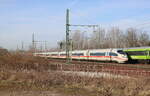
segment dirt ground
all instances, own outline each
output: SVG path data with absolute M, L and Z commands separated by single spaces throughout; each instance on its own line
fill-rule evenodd
M 49 91 L 19 91 L 21 92 L 17 91 L 7 92 L 8 91 L 3 92 L 5 91 L 0 91 L 0 96 L 64 96 L 64 95 L 56 93 Z

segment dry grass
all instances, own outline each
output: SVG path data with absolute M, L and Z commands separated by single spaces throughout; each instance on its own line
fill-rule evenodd
M 47 91 L 59 93 L 71 96 L 73 95 L 74 96 L 149 96 L 150 94 L 150 79 L 123 79 L 117 78 L 119 79 L 105 78 L 99 78 L 81 77 L 76 75 L 72 75 L 64 74 L 56 72 L 40 72 L 32 71 L 30 72 L 20 72 L 12 73 L 10 72 L 6 73 L 1 73 L 0 88 L 1 91 L 7 90 L 8 91 Z
M 38 57 L 34 57 L 30 55 L 30 56 L 25 54 L 17 53 L 12 53 L 12 54 L 1 56 L 0 57 L 0 70 L 13 70 L 17 71 L 28 70 L 38 70 L 36 71 L 49 70 L 47 69 L 48 63 L 49 61 L 46 59 Z
M 49 69 L 49 64 L 48 66 L 49 61 L 43 58 L 35 57 L 19 54 L 12 54 L 8 56 L 1 56 L 0 59 L 0 92 L 15 92 L 13 91 L 19 92 L 23 92 L 27 91 L 28 92 L 32 91 L 33 93 L 36 91 L 48 92 L 55 93 L 61 93 L 61 95 L 60 96 L 108 96 L 150 96 L 150 78 L 143 78 L 135 79 L 130 78 L 126 79 L 120 78 L 113 79 L 115 78 L 106 78 L 100 77 L 102 78 L 86 77 L 87 76 L 82 77 L 74 74 L 75 75 L 69 74 L 65 74 L 61 72 L 51 71 Z M 48 95 L 44 94 L 46 95 L 38 95 L 41 96 L 50 96 L 52 95 Z M 37 96 L 36 93 L 31 95 L 33 96 Z M 18 95 L 10 95 L 13 96 L 20 96 Z M 29 95 L 21 95 L 24 96 L 31 96 Z

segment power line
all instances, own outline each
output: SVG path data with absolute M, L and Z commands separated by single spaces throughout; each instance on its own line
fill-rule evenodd
M 47 48 L 47 41 L 41 41 L 35 40 L 35 36 L 33 32 L 32 37 L 32 51 L 35 53 L 37 50 L 38 49 L 37 46 L 38 43 L 41 43 L 41 49 L 40 51 L 43 51 L 44 51 L 44 50 L 42 50 L 43 48 L 43 44 L 45 48 L 44 47 L 45 50 L 46 52 Z
M 67 63 L 69 63 L 71 59 L 70 56 L 69 52 L 70 54 L 70 46 L 71 42 L 70 41 L 70 37 L 69 39 L 70 35 L 69 37 L 70 33 L 68 32 L 72 31 L 70 29 L 71 25 L 73 27 L 92 27 L 94 31 L 97 26 L 98 28 L 98 25 L 78 25 L 70 24 L 69 21 L 69 9 L 67 9 L 66 14 L 66 59 Z

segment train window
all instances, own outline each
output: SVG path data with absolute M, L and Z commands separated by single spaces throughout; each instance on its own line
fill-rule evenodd
M 72 56 L 83 56 L 85 54 L 81 53 L 73 53 Z
M 37 54 L 37 56 L 43 56 L 41 54 Z
M 66 56 L 66 54 L 60 54 L 60 56 Z
M 57 56 L 57 54 L 51 54 L 51 56 Z
M 127 51 L 127 54 L 130 55 L 138 56 L 139 55 L 146 55 L 146 51 Z
M 46 54 L 46 56 L 49 56 L 49 54 Z
M 117 52 L 121 54 L 127 54 L 122 50 L 118 50 Z
M 110 51 L 109 56 L 118 56 L 118 54 L 111 52 Z
M 90 53 L 90 56 L 105 56 L 105 52 L 101 53 L 100 52 L 96 53 Z

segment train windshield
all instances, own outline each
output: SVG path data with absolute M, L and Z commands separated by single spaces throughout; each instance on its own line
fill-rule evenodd
M 121 54 L 126 55 L 126 53 L 122 50 L 118 50 L 117 52 Z

